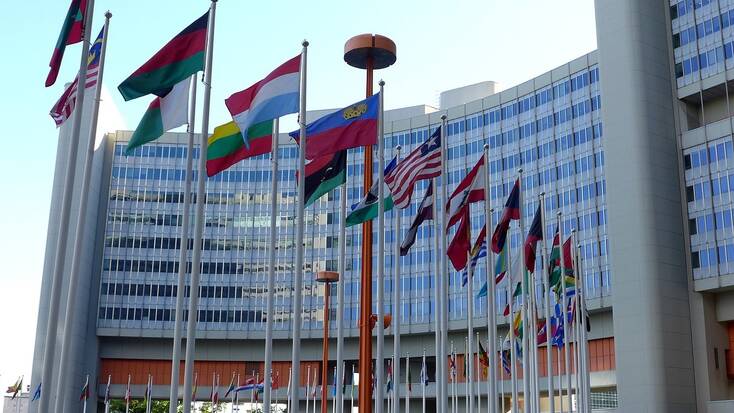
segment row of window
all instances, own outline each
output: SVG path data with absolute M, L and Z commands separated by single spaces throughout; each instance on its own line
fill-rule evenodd
M 680 47 L 714 33 L 716 33 L 730 26 L 734 25 L 734 10 L 724 11 L 722 14 L 697 24 L 696 26 L 687 28 L 680 31 L 680 33 L 674 33 L 672 39 L 674 48 Z
M 712 0 L 682 0 L 675 4 L 670 7 L 671 19 L 675 19 L 690 13 L 694 10 L 710 4 Z
M 116 320 L 174 321 L 175 311 L 170 309 L 157 309 L 141 308 L 119 307 L 106 307 L 104 306 L 99 308 L 99 320 Z M 198 310 L 198 322 L 260 323 L 262 323 L 265 319 L 262 311 L 254 310 Z M 188 320 L 188 310 L 184 310 L 183 319 L 184 322 Z
M 699 251 L 693 251 L 691 254 L 691 258 L 692 268 L 696 269 L 716 266 L 718 264 L 724 264 L 730 262 L 734 262 L 734 244 L 728 244 L 724 245 L 721 245 L 717 247 L 704 248 Z
M 178 261 L 147 260 L 141 259 L 108 259 L 103 260 L 103 271 L 110 271 L 140 272 L 151 273 L 178 273 L 179 265 Z M 202 262 L 200 274 L 235 275 L 239 275 L 250 273 L 265 272 L 268 268 L 267 264 L 263 263 L 256 263 Z M 291 263 L 278 263 L 275 268 L 276 272 L 290 272 L 294 271 L 294 265 Z M 312 271 L 312 265 L 309 263 L 304 263 L 304 271 Z M 186 272 L 191 273 L 191 262 L 188 262 Z
M 126 144 L 117 144 L 114 151 L 114 155 L 118 157 L 137 157 L 163 159 L 185 159 L 187 156 L 187 147 L 182 145 L 177 145 L 155 144 L 145 145 L 135 148 L 130 155 L 125 155 Z M 298 150 L 297 146 L 279 147 L 279 159 L 298 159 Z M 196 145 L 193 149 L 193 159 L 198 159 L 200 154 L 200 150 Z M 266 159 L 269 154 L 267 154 L 263 157 Z
M 130 284 L 126 283 L 106 283 L 102 283 L 101 291 L 101 295 L 124 296 L 155 297 L 177 297 L 177 285 L 167 284 L 135 283 Z M 241 286 L 237 287 L 233 286 L 208 286 L 202 285 L 199 289 L 199 297 L 204 298 L 243 298 L 252 297 L 260 293 L 257 288 Z M 184 297 L 189 297 L 190 291 L 190 287 L 186 286 L 184 292 Z M 276 289 L 276 293 L 283 292 L 278 290 L 285 290 L 282 286 Z
M 734 159 L 734 145 L 730 138 L 725 141 L 713 144 L 707 148 L 704 146 L 703 148 L 696 150 L 684 155 L 684 165 L 686 170 L 687 170 L 704 166 L 710 163 L 714 163 L 730 159 Z
M 713 66 L 719 63 L 724 63 L 725 61 L 734 57 L 734 42 L 728 42 L 711 50 L 702 52 L 687 59 L 684 59 L 681 63 L 676 63 L 675 67 L 676 77 L 679 78 L 695 73 L 708 67 Z
M 703 182 L 695 183 L 686 187 L 686 196 L 687 202 L 691 202 L 698 201 L 720 195 L 726 194 L 733 190 L 734 190 L 734 174 L 733 174 L 712 178 L 710 182 L 707 181 Z
M 725 229 L 731 229 L 734 213 L 732 209 L 728 209 L 711 214 L 707 214 L 694 218 L 689 219 L 689 230 L 691 235 Z
M 173 249 L 178 250 L 181 246 L 180 238 L 162 237 L 145 237 L 123 236 L 108 236 L 105 241 L 105 247 L 126 248 L 167 249 Z M 264 238 L 260 239 L 249 237 L 246 239 L 202 239 L 202 250 L 213 251 L 225 251 L 236 250 L 240 251 L 261 250 L 267 250 L 268 246 L 268 240 Z M 276 248 L 283 249 L 293 248 L 294 244 L 293 240 L 278 240 L 276 244 Z M 193 249 L 193 239 L 189 239 L 187 248 L 189 251 Z

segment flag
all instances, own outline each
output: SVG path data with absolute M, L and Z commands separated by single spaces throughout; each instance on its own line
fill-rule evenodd
M 166 96 L 175 85 L 199 71 L 203 71 L 204 65 L 207 31 L 209 15 L 208 11 L 188 26 L 165 45 L 145 63 L 134 72 L 117 87 L 126 102 L 127 101 L 150 94 L 160 97 Z
M 144 400 L 147 402 L 151 398 L 152 394 L 152 377 L 153 376 L 149 375 L 144 395 Z
M 16 380 L 16 382 L 11 386 L 9 386 L 6 392 L 8 394 L 12 394 L 11 399 L 15 399 L 18 393 L 22 392 L 23 375 Z
M 33 395 L 31 401 L 32 402 L 39 399 L 41 395 L 41 383 L 39 382 Z
M 406 367 L 407 371 L 407 380 L 408 392 L 411 393 L 412 391 L 412 379 L 410 371 L 409 362 Z
M 377 144 L 377 123 L 379 111 L 379 92 L 366 99 L 322 117 L 306 126 L 307 143 L 306 148 L 306 158 L 310 160 L 346 149 Z M 300 130 L 289 133 L 295 140 L 299 140 Z
M 499 285 L 499 284 L 504 278 L 506 274 L 507 270 L 507 250 L 506 246 L 502 250 L 497 256 L 495 263 L 495 285 Z M 477 295 L 477 297 L 485 297 L 488 293 L 488 283 L 486 280 L 484 284 Z
M 506 241 L 507 234 L 511 220 L 520 220 L 519 184 L 519 180 L 516 180 L 515 183 L 507 200 L 501 217 L 496 227 L 492 237 L 492 251 L 498 253 L 503 249 Z
M 403 256 L 407 255 L 409 250 L 415 242 L 419 226 L 425 221 L 433 219 L 433 182 L 430 182 L 423 199 L 418 209 L 416 216 L 413 221 L 405 236 L 405 238 L 401 244 L 400 249 L 400 255 Z
M 104 403 L 107 404 L 110 402 L 110 395 L 111 379 L 111 375 L 108 375 L 108 380 L 106 388 L 105 393 Z
M 252 157 L 272 152 L 272 145 L 273 121 L 265 121 L 251 126 L 248 131 L 248 140 L 250 144 L 249 150 L 244 144 L 244 139 L 239 128 L 233 120 L 224 124 L 214 128 L 214 132 L 208 139 L 207 146 L 207 161 L 206 166 L 207 172 L 207 176 L 211 177 L 227 169 L 242 160 Z
M 431 137 L 410 153 L 404 160 L 400 161 L 391 174 L 385 176 L 385 181 L 389 188 L 394 200 L 396 207 L 402 209 L 407 208 L 410 204 L 415 184 L 418 180 L 430 179 L 439 176 L 441 172 L 441 127 L 438 127 Z
M 472 203 L 484 200 L 485 196 L 484 185 L 487 171 L 486 171 L 484 155 L 482 156 L 473 168 L 459 184 L 452 194 L 449 197 L 446 207 L 449 220 L 446 226 L 446 230 L 455 224 L 462 216 L 463 208 Z
M 518 310 L 515 314 L 513 321 L 513 326 L 514 336 L 517 338 L 522 339 L 523 335 L 523 321 L 521 315 L 523 314 L 519 311 Z
M 560 242 L 560 236 L 557 228 L 554 238 L 550 256 L 549 259 L 549 283 L 552 289 L 560 296 L 561 284 L 561 254 L 559 246 Z M 563 243 L 564 265 L 564 272 L 567 283 L 571 280 L 571 284 L 575 284 L 573 268 L 573 263 L 571 251 L 571 236 Z
M 305 165 L 305 203 L 304 208 L 309 206 L 325 194 L 341 185 L 346 183 L 347 155 L 347 151 L 342 151 L 329 155 L 313 160 Z M 298 172 L 296 172 L 296 177 L 298 176 Z
M 130 374 L 128 377 L 128 382 L 124 398 L 126 404 L 129 404 L 132 398 L 130 386 Z
M 225 104 L 234 121 L 243 133 L 245 148 L 250 148 L 248 128 L 265 121 L 270 121 L 285 115 L 298 112 L 300 100 L 300 76 L 301 56 L 300 54 L 282 64 L 261 80 L 244 90 L 234 93 L 225 100 Z
M 479 362 L 482 367 L 482 374 L 485 378 L 488 375 L 489 359 L 488 353 L 487 352 L 482 345 L 481 340 L 478 340 L 479 348 L 479 355 L 478 353 Z
M 454 268 L 458 271 L 462 270 L 466 266 L 467 260 L 467 254 L 471 248 L 470 233 L 471 224 L 470 223 L 469 206 L 466 204 L 462 212 L 463 216 L 460 221 L 459 227 L 447 248 L 446 252 Z
M 388 394 L 392 391 L 393 383 L 393 377 L 392 364 L 388 362 L 386 377 L 387 375 L 386 384 L 386 393 Z
M 421 367 L 420 378 L 421 383 L 425 386 L 427 386 L 429 382 L 429 378 L 427 368 L 426 361 L 424 356 Z
M 536 341 L 538 345 L 541 345 L 547 342 L 547 324 L 545 319 L 541 320 L 537 320 L 538 329 L 536 335 L 537 341 Z
M 538 206 L 524 245 L 525 257 L 525 266 L 528 271 L 533 272 L 535 269 L 536 251 L 538 242 L 543 239 L 542 214 L 541 205 Z
M 451 377 L 455 379 L 457 375 L 456 360 L 456 354 L 452 352 L 450 359 L 449 357 L 449 361 L 450 373 Z
M 480 259 L 487 256 L 486 231 L 486 224 L 482 229 L 470 253 L 470 260 L 469 265 L 465 267 L 462 276 L 462 286 L 465 286 L 468 282 L 468 275 L 470 270 L 473 272 L 477 265 Z
M 58 128 L 71 116 L 76 104 L 78 87 L 78 74 L 72 83 L 67 86 L 61 96 L 51 109 L 49 113 Z M 90 48 L 87 63 L 87 69 L 85 87 L 86 89 L 94 87 L 97 83 L 99 74 L 99 68 L 101 57 L 102 46 L 105 39 L 104 27 L 100 31 L 95 41 Z
M 80 398 L 79 399 L 80 401 L 84 401 L 88 400 L 90 395 L 89 392 L 89 379 L 87 375 L 86 381 L 82 389 L 81 390 Z
M 126 149 L 126 154 L 130 155 L 134 149 L 146 143 L 156 140 L 166 132 L 189 122 L 188 115 L 189 93 L 191 83 L 189 78 L 186 78 L 174 85 L 168 93 L 161 97 L 156 96 L 146 110 L 128 142 Z
M 231 380 L 231 381 L 224 396 L 226 398 L 228 397 L 230 393 L 232 393 L 235 389 L 236 388 L 235 383 L 235 374 L 233 374 Z
M 333 371 L 333 381 L 332 396 L 336 396 L 337 390 L 337 384 L 336 366 Z
M 58 76 L 66 46 L 81 42 L 83 34 L 83 29 L 87 4 L 87 0 L 72 0 L 66 15 L 49 64 L 50 69 L 45 82 L 46 87 L 52 86 L 55 82 Z
M 245 391 L 254 390 L 257 392 L 261 391 L 264 389 L 264 385 L 262 381 L 261 380 L 258 384 L 254 378 L 251 378 L 247 380 L 245 385 L 240 386 L 234 389 L 234 392 L 239 393 L 237 392 Z
M 218 379 L 213 377 L 212 388 L 210 396 L 211 403 L 215 406 L 219 404 Z
M 352 205 L 350 214 L 346 217 L 346 226 L 348 227 L 362 223 L 373 219 L 378 215 L 379 209 L 378 199 L 379 191 L 379 185 L 384 185 L 378 178 L 373 184 L 369 191 L 359 203 Z M 383 188 L 385 197 L 383 201 L 385 211 L 393 209 L 393 201 L 387 188 Z M 396 158 L 394 158 L 387 166 L 384 172 L 386 176 L 396 165 Z

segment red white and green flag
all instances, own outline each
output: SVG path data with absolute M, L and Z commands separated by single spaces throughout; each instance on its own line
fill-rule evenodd
M 164 97 L 173 89 L 175 85 L 199 71 L 203 70 L 205 53 L 209 12 L 207 12 L 183 30 L 117 87 L 126 101 L 150 94 L 160 97 Z
M 63 23 L 62 27 L 49 64 L 50 69 L 45 82 L 46 87 L 52 86 L 56 82 L 65 50 L 66 46 L 81 42 L 83 33 L 84 17 L 86 10 L 87 0 L 72 0 Z
M 186 78 L 174 86 L 170 92 L 164 97 L 155 97 L 144 114 L 140 122 L 129 140 L 126 150 L 126 154 L 130 154 L 136 148 L 154 140 L 161 136 L 167 131 L 188 123 L 188 107 L 190 79 Z

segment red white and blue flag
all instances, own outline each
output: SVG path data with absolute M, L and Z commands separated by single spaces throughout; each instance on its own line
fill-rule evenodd
M 441 129 L 439 126 L 431 137 L 410 153 L 406 158 L 399 162 L 397 166 L 390 174 L 385 176 L 385 182 L 388 186 L 392 195 L 394 206 L 401 209 L 407 208 L 410 204 L 415 184 L 418 180 L 430 179 L 439 176 L 441 172 Z
M 57 127 L 61 126 L 71 115 L 75 107 L 77 98 L 78 78 L 78 74 L 72 83 L 68 85 L 59 99 L 51 109 L 50 114 L 56 124 Z M 90 48 L 89 53 L 85 87 L 88 89 L 93 87 L 97 84 L 102 47 L 105 36 L 103 27 L 97 38 Z
M 320 118 L 306 126 L 307 143 L 306 148 L 306 159 L 311 160 L 347 149 L 377 144 L 377 126 L 380 107 L 380 94 L 378 93 L 368 98 Z M 300 131 L 296 130 L 288 134 L 298 142 L 300 138 Z
M 496 227 L 492 237 L 492 251 L 498 254 L 503 250 L 506 240 L 507 234 L 511 221 L 520 219 L 519 180 L 516 181 L 506 202 L 503 213 Z
M 301 54 L 279 66 L 264 78 L 246 89 L 233 94 L 224 101 L 233 119 L 238 126 L 244 139 L 245 146 L 249 149 L 248 132 L 249 127 L 258 123 L 275 119 L 288 114 L 299 112 Z
M 474 202 L 483 201 L 485 197 L 484 185 L 486 177 L 485 157 L 483 155 L 476 164 L 463 180 L 459 184 L 449 198 L 446 207 L 449 219 L 446 230 L 452 226 L 461 219 L 463 212 L 463 208 Z
M 543 239 L 542 216 L 542 212 L 541 205 L 538 205 L 535 216 L 533 220 L 524 245 L 525 257 L 525 264 L 526 268 L 529 272 L 533 272 L 535 269 L 536 253 L 538 242 Z

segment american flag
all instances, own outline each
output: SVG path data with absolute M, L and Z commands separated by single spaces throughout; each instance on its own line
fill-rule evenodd
M 58 127 L 62 124 L 69 118 L 75 107 L 77 97 L 78 75 L 72 83 L 68 85 L 59 99 L 54 105 L 50 111 L 50 115 Z M 87 89 L 93 87 L 97 84 L 102 47 L 104 39 L 104 27 L 100 32 L 97 38 L 90 48 L 87 63 L 87 67 L 86 82 L 85 86 Z
M 409 206 L 416 181 L 433 178 L 439 176 L 441 172 L 441 129 L 439 126 L 430 138 L 410 153 L 404 160 L 400 162 L 392 172 L 385 176 L 385 182 L 388 186 L 392 195 L 394 206 L 398 208 L 403 209 Z

